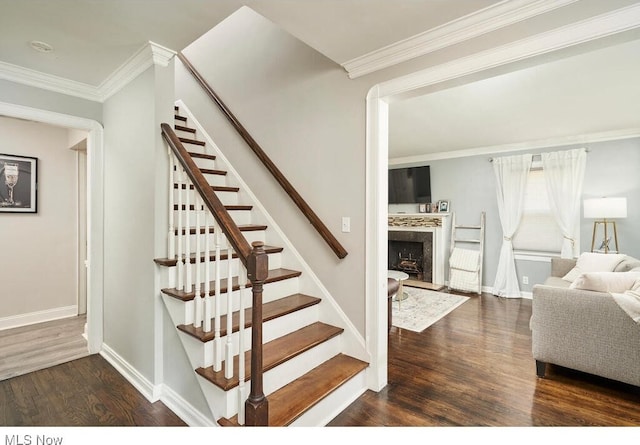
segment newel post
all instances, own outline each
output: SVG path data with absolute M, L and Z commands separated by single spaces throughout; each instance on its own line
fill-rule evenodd
M 251 363 L 251 385 L 250 394 L 245 403 L 245 426 L 268 426 L 268 402 L 263 391 L 263 376 L 262 372 L 263 364 L 262 305 L 263 284 L 268 275 L 268 259 L 263 242 L 257 241 L 252 243 L 253 249 L 247 260 L 247 269 L 248 277 L 251 282 L 253 295 L 252 320 Z

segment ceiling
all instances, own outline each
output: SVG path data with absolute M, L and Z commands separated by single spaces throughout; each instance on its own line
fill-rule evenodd
M 94 87 L 102 86 L 111 75 L 149 41 L 177 51 L 183 49 L 241 7 L 248 6 L 346 69 L 354 77 L 351 67 L 359 64 L 367 69 L 358 75 L 387 67 L 380 60 L 402 61 L 444 48 L 458 49 L 461 43 L 478 42 L 488 46 L 495 42 L 526 37 L 587 17 L 639 2 L 634 0 L 404 0 L 142 0 L 0 0 L 0 76 L 8 68 L 40 73 Z M 392 158 L 413 159 L 418 155 L 467 150 L 481 146 L 513 144 L 517 138 L 537 139 L 560 136 L 563 132 L 592 132 L 606 127 L 603 122 L 582 113 L 593 105 L 617 109 L 601 88 L 609 91 L 622 84 L 616 74 L 638 78 L 638 45 L 630 45 L 596 57 L 568 59 L 546 69 L 534 69 L 466 85 L 395 103 L 391 107 L 390 154 Z M 30 47 L 32 41 L 46 42 L 55 49 L 43 54 Z M 559 109 L 555 104 L 559 97 L 574 106 Z M 598 97 L 585 96 L 585 88 Z M 640 114 L 636 108 L 624 112 Z M 609 114 L 608 121 L 617 119 Z

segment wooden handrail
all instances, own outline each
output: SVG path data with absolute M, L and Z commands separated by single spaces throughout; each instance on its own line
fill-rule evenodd
M 213 190 L 206 179 L 189 154 L 169 124 L 161 123 L 162 135 L 169 145 L 179 161 L 181 163 L 195 188 L 202 198 L 204 203 L 209 209 L 218 223 L 221 229 L 245 266 L 247 265 L 247 260 L 252 250 L 251 247 L 233 220 L 230 215 Z
M 341 259 L 347 256 L 347 251 L 339 242 L 305 201 L 254 139 L 220 98 L 213 90 L 195 68 L 180 51 L 178 57 L 184 65 L 191 73 L 208 95 L 220 109 L 232 125 L 286 192 L 334 252 Z
M 263 385 L 263 332 L 262 299 L 263 285 L 268 275 L 268 258 L 264 248 L 264 242 L 256 241 L 250 246 L 224 206 L 171 127 L 167 123 L 161 124 L 162 135 L 169 145 L 207 207 L 213 215 L 231 245 L 246 268 L 248 276 L 252 286 L 252 306 L 251 387 L 251 392 L 245 403 L 246 416 L 245 425 L 250 426 L 266 426 L 268 422 L 268 401 L 264 394 Z

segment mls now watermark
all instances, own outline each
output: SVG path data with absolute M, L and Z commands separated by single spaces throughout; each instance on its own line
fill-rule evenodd
M 63 437 L 57 437 L 45 435 L 32 435 L 27 434 L 23 435 L 5 435 L 5 445 L 62 445 L 63 441 Z

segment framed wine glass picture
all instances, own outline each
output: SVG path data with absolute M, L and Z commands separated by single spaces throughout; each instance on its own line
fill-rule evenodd
M 37 174 L 38 162 L 37 158 L 23 156 L 4 154 L 0 154 L 0 213 L 37 213 Z

